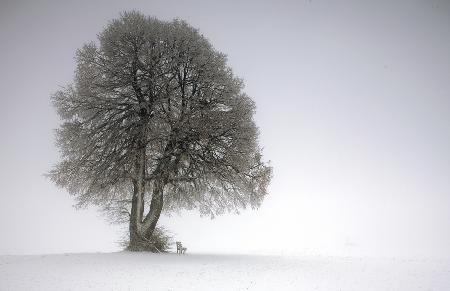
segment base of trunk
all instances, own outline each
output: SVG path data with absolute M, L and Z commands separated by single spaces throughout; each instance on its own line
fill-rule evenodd
M 142 236 L 135 234 L 132 236 L 130 236 L 130 240 L 126 249 L 130 251 L 144 251 L 148 252 L 161 253 L 168 252 L 172 244 L 173 244 L 171 236 L 167 234 L 167 231 L 162 228 L 157 227 L 152 234 L 151 238 L 146 238 Z
M 140 242 L 135 242 L 131 243 L 131 241 L 126 249 L 126 250 L 130 251 L 143 252 L 148 252 L 159 253 L 164 252 L 158 248 L 155 243 L 148 241 L 138 241 Z

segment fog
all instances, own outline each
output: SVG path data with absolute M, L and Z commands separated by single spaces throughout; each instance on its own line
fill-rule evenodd
M 260 143 L 264 148 L 264 156 L 274 168 L 274 176 L 267 196 L 260 209 L 220 216 L 212 220 L 193 211 L 167 214 L 159 221 L 193 252 L 238 253 L 305 253 L 331 255 L 450 257 L 450 4 L 447 0 L 413 1 L 206 1 L 1 1 L 0 6 L 0 129 L 0 254 L 38 254 L 43 253 L 112 251 L 121 249 L 117 242 L 124 233 L 123 227 L 111 224 L 94 208 L 74 209 L 74 199 L 43 176 L 59 160 L 53 133 L 59 122 L 48 96 L 73 80 L 75 50 L 95 38 L 108 21 L 119 16 L 122 11 L 134 9 L 161 19 L 182 18 L 200 30 L 218 50 L 227 54 L 234 73 L 244 79 L 247 92 L 257 104 L 256 122 L 260 130 Z

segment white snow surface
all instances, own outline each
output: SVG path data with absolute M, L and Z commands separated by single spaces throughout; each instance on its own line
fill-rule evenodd
M 119 252 L 115 253 L 74 254 L 27 256 L 0 256 L 0 290 L 136 290 L 261 290 L 334 290 L 338 291 L 353 290 L 411 290 L 450 290 L 450 261 L 431 259 L 389 259 L 313 256 L 266 256 L 250 255 L 160 254 Z

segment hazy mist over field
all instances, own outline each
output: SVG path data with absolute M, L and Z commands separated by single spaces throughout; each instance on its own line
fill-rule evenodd
M 73 199 L 43 176 L 58 159 L 53 132 L 59 121 L 48 96 L 73 80 L 75 50 L 86 42 L 93 41 L 106 24 L 123 11 L 134 9 L 166 21 L 178 17 L 198 28 L 218 50 L 226 53 L 235 74 L 243 78 L 247 92 L 257 104 L 256 117 L 265 159 L 270 160 L 275 172 L 268 195 L 259 210 L 245 210 L 240 215 L 228 214 L 211 220 L 193 211 L 163 217 L 160 222 L 193 252 L 236 253 L 294 253 L 343 255 L 450 257 L 450 2 L 445 0 L 409 1 L 130 1 L 6 1 L 0 2 L 0 132 L 0 254 L 39 254 L 43 253 L 111 251 L 120 249 L 117 243 L 124 231 L 120 226 L 110 224 L 93 208 L 75 210 Z

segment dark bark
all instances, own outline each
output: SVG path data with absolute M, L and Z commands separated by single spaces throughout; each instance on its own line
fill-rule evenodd
M 139 234 L 139 229 L 138 210 L 138 195 L 137 193 L 138 191 L 136 182 L 134 182 L 133 188 L 132 205 L 131 209 L 129 226 L 130 238 L 130 245 L 134 243 L 138 238 Z
M 130 236 L 130 247 L 137 246 L 143 243 L 144 239 L 141 228 L 142 221 L 144 209 L 145 180 L 145 146 L 141 145 L 136 157 L 135 168 L 135 177 L 133 181 L 133 193 L 131 211 L 129 228 Z
M 154 186 L 150 207 L 149 211 L 145 218 L 143 222 L 143 228 L 144 238 L 151 239 L 153 233 L 162 211 L 163 205 L 163 200 L 164 202 L 163 195 L 164 184 L 162 181 L 156 180 Z
M 130 247 L 138 245 L 142 243 L 143 239 L 141 228 L 142 215 L 143 207 L 143 196 L 136 182 L 135 181 L 133 188 L 134 188 L 133 192 L 131 212 L 130 219 L 129 227 L 130 239 Z
M 136 219 L 139 213 L 135 210 L 137 207 L 138 195 L 133 196 L 132 207 L 132 211 L 134 206 L 134 215 L 132 215 L 130 222 L 130 240 L 128 249 L 132 251 L 147 251 L 156 252 L 165 251 L 167 245 L 161 243 L 161 238 L 155 237 L 153 235 L 163 207 L 163 193 L 164 183 L 156 179 L 154 187 L 149 211 L 143 221 Z M 138 192 L 139 187 L 135 187 L 134 194 Z

